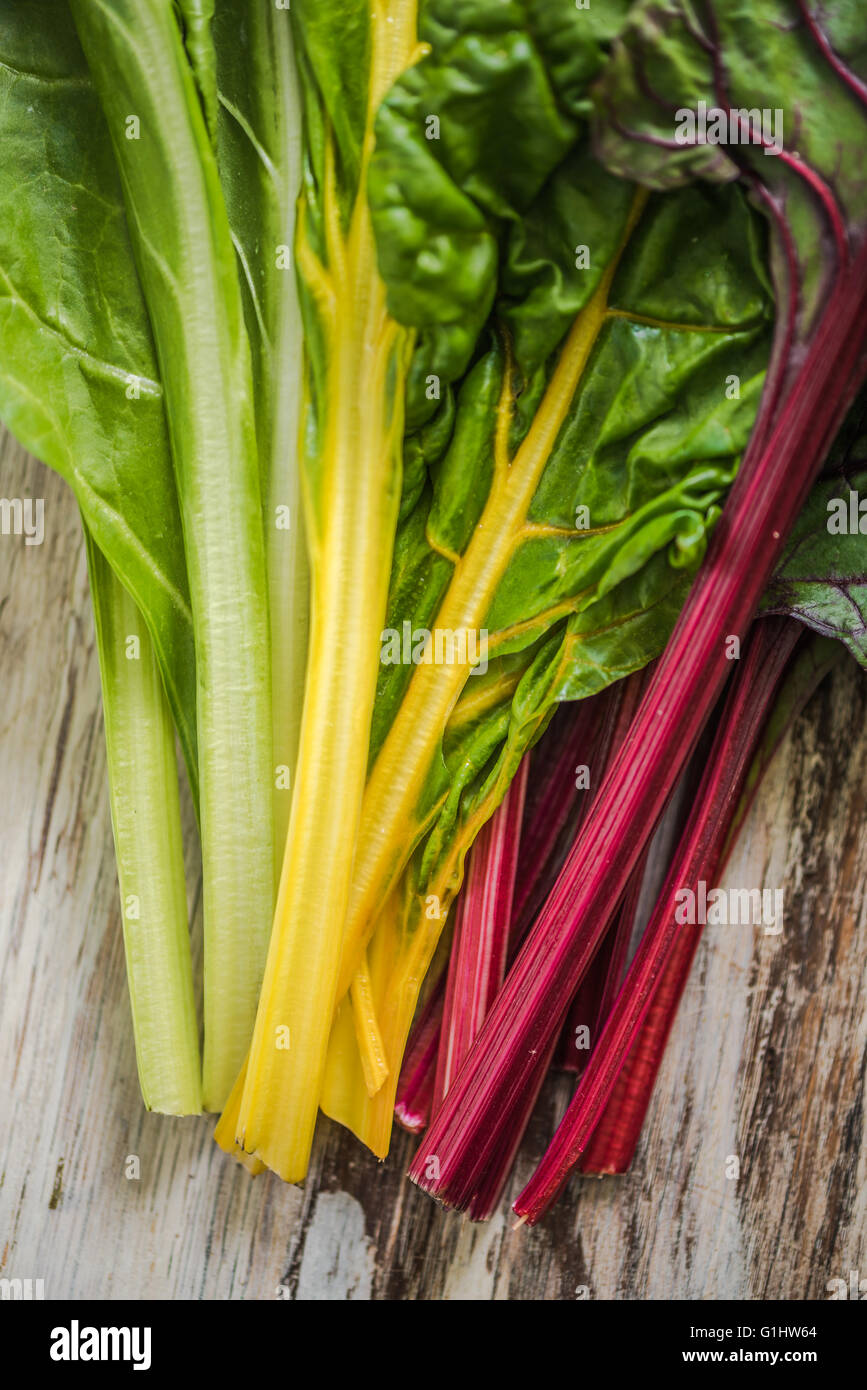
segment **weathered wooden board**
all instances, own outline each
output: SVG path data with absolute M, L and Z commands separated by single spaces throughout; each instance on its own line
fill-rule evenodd
M 0 496 L 45 498 L 45 543 L 27 547 L 19 536 L 0 536 L 0 846 L 0 1276 L 44 1279 L 47 1298 L 546 1299 L 601 1298 L 825 1298 L 827 1280 L 867 1269 L 867 1151 L 863 1130 L 867 943 L 865 795 L 867 784 L 867 682 L 850 662 L 817 695 L 776 763 L 731 864 L 729 883 L 785 887 L 785 930 L 779 937 L 742 927 L 708 929 L 680 1015 L 634 1171 L 626 1178 L 576 1181 L 551 1219 L 534 1230 L 513 1231 L 506 1209 L 486 1227 L 476 1227 L 436 1207 L 401 1177 L 413 1142 L 401 1133 L 387 1164 L 379 1165 L 335 1125 L 322 1121 L 311 1179 L 302 1192 L 267 1176 L 254 1180 L 219 1153 L 211 1141 L 212 1121 L 169 1120 L 143 1113 L 138 1095 L 124 974 L 105 778 L 97 664 L 76 506 L 62 485 L 6 438 L 0 444 Z M 547 1088 L 515 1178 L 522 1181 L 568 1100 L 562 1078 Z M 728 1156 L 739 1156 L 740 1178 L 725 1176 Z M 190 855 L 191 904 L 197 901 L 196 864 Z M 130 1154 L 140 1159 L 140 1177 L 127 1177 Z

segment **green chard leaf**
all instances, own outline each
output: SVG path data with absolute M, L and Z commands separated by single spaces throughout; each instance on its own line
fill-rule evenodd
M 520 239 L 522 217 L 535 202 L 549 175 L 573 146 L 583 117 L 588 112 L 587 85 L 604 61 L 601 43 L 615 33 L 628 7 L 612 0 L 589 14 L 562 0 L 512 0 L 494 5 L 488 0 L 430 1 L 423 10 L 419 36 L 432 51 L 394 86 L 377 114 L 377 150 L 368 181 L 381 270 L 388 288 L 388 306 L 397 319 L 420 330 L 408 388 L 407 419 L 409 428 L 430 417 L 435 407 L 428 379 L 449 383 L 465 371 L 496 294 L 502 224 L 511 224 Z
M 851 176 L 862 164 L 867 98 L 867 37 L 858 6 L 839 0 L 819 6 L 782 0 L 696 5 L 638 0 L 594 94 L 596 148 L 608 168 L 624 176 L 639 178 L 657 188 L 675 188 L 696 177 L 714 182 L 742 180 L 771 228 L 770 257 L 779 308 L 769 383 L 756 432 L 760 444 L 796 375 L 837 280 L 845 272 L 867 217 L 864 179 Z M 822 634 L 835 634 L 863 661 L 863 586 L 867 565 L 867 547 L 851 517 L 836 524 L 828 508 L 857 509 L 856 486 L 848 483 L 853 424 L 864 419 L 856 406 L 832 450 L 826 470 L 845 467 L 837 484 L 818 482 L 805 505 L 759 611 L 793 614 Z M 804 119 L 807 112 L 821 113 L 821 119 Z
M 771 307 L 763 264 L 764 231 L 739 190 L 690 188 L 651 200 L 635 218 L 635 187 L 604 173 L 581 137 L 553 171 L 519 221 L 502 225 L 499 284 L 491 321 L 471 367 L 439 414 L 453 421 L 445 449 L 428 451 L 423 491 L 398 530 L 387 623 L 392 631 L 437 629 L 456 581 L 465 585 L 473 560 L 485 578 L 475 616 L 487 635 L 488 656 L 527 653 L 504 758 L 512 766 L 559 700 L 587 696 L 657 656 L 670 632 L 755 418 L 769 347 Z M 401 705 L 419 668 L 400 660 L 380 672 L 372 747 L 372 784 L 379 755 L 403 713 Z M 417 840 L 428 827 L 453 772 L 434 756 L 412 822 Z M 498 499 L 523 488 L 507 544 L 499 527 Z M 427 59 L 397 84 L 380 114 L 423 80 Z M 382 262 L 393 303 L 413 279 L 412 269 L 394 283 Z M 394 236 L 394 223 L 374 213 L 381 246 Z M 559 385 L 563 403 L 553 428 L 546 417 Z M 583 342 L 582 316 L 594 315 L 592 342 Z M 394 264 L 409 265 L 406 239 Z M 496 578 L 487 577 L 496 552 Z M 454 681 L 463 689 L 466 669 Z
M 820 635 L 839 639 L 861 665 L 867 667 L 867 469 L 862 468 L 843 478 L 822 479 L 815 487 L 790 536 L 786 550 L 765 595 L 760 612 L 764 614 L 791 614 Z
M 183 539 L 166 422 L 164 398 L 149 321 L 132 253 L 121 188 L 105 123 L 65 0 L 1 0 L 0 9 L 0 249 L 0 418 L 30 452 L 60 473 L 72 487 L 90 534 L 141 610 L 155 648 L 196 798 L 197 788 L 195 654 Z
M 699 0 L 637 0 L 594 92 L 594 138 L 598 156 L 610 171 L 657 188 L 674 188 L 699 177 L 715 183 L 742 180 L 770 225 L 770 264 L 778 305 L 778 321 L 768 389 L 754 443 L 758 448 L 778 404 L 797 375 L 801 359 L 793 342 L 806 343 L 817 327 L 836 280 L 858 240 L 856 229 L 867 223 L 867 184 L 851 175 L 863 162 L 867 81 L 867 37 L 850 0 L 833 0 L 821 6 L 795 0 Z

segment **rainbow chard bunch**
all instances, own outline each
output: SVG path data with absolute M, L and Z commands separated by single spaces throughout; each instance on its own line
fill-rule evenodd
M 845 643 L 863 661 L 863 558 L 856 535 L 834 537 L 820 524 L 844 464 L 854 478 L 858 418 L 838 437 L 837 469 L 807 498 L 864 376 L 867 296 L 864 51 L 848 7 L 765 0 L 747 5 L 550 0 L 293 0 L 292 8 L 230 0 L 0 0 L 0 284 L 0 412 L 22 441 L 70 480 L 85 522 L 102 672 L 114 826 L 134 1017 L 144 1098 L 156 1109 L 221 1109 L 216 1140 L 249 1168 L 304 1179 L 320 1109 L 385 1157 L 395 1116 L 426 1135 L 411 1174 L 424 1188 L 481 1218 L 494 1209 L 548 1066 L 559 1059 L 580 1076 L 573 1106 L 519 1211 L 537 1220 L 574 1167 L 619 1169 L 631 1154 L 695 943 L 673 932 L 667 904 L 682 878 L 717 874 L 782 727 Z M 644 878 L 651 835 L 734 668 L 693 810 L 641 947 L 626 969 Z M 201 821 L 205 937 L 203 1085 L 186 923 L 173 728 L 178 731 Z M 807 646 L 791 613 L 822 635 Z

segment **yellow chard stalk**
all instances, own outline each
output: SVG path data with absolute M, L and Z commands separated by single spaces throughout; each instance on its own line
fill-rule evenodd
M 306 1174 L 335 1002 L 355 843 L 367 767 L 368 743 L 400 490 L 404 381 L 412 346 L 411 335 L 389 316 L 378 270 L 365 190 L 376 109 L 389 85 L 412 60 L 416 49 L 416 0 L 384 0 L 328 6 L 302 0 L 294 7 L 308 149 L 295 246 L 309 354 L 306 394 L 304 501 L 311 574 L 310 649 L 294 795 L 271 943 L 245 1080 L 218 1132 L 218 1142 L 231 1149 L 235 1141 L 289 1181 L 299 1181 Z M 339 106 L 355 101 L 359 82 L 366 88 L 363 138 L 355 151 Z

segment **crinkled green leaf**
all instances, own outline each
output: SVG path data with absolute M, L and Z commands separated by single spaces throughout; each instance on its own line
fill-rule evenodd
M 517 544 L 485 621 L 498 652 L 528 647 L 575 608 L 589 609 L 661 550 L 669 555 L 667 566 L 688 571 L 674 576 L 681 599 L 703 553 L 707 517 L 713 521 L 755 417 L 768 347 L 768 302 L 760 275 L 755 221 L 739 192 L 692 189 L 650 202 L 621 262 L 609 299 L 611 310 L 528 510 L 526 539 Z M 452 556 L 462 553 L 483 517 L 492 479 L 496 412 L 502 389 L 506 352 L 497 338 L 460 384 L 450 446 L 430 471 L 430 484 L 398 531 L 387 625 L 430 627 L 453 574 Z M 371 752 L 378 751 L 413 672 L 407 665 L 385 665 L 380 676 Z M 684 227 L 711 255 L 685 254 L 681 281 L 668 277 L 668 302 L 652 288 L 659 267 L 676 261 Z M 655 640 L 633 664 L 640 667 L 662 648 L 677 609 L 667 608 L 667 624 L 654 624 Z M 605 266 L 600 265 L 582 291 L 571 269 L 562 271 L 577 307 L 586 302 Z M 522 394 L 516 395 L 512 452 L 532 427 L 533 414 L 521 416 Z M 604 225 L 601 256 L 621 234 L 629 205 L 621 198 L 618 223 Z M 580 507 L 589 512 L 589 531 L 575 529 Z M 569 264 L 570 240 L 563 238 L 559 262 Z M 738 377 L 738 396 L 726 390 L 730 377 Z M 574 315 L 561 319 L 561 334 Z
M 756 417 L 769 349 L 771 309 L 763 263 L 764 232 L 739 189 L 693 187 L 651 198 L 626 245 L 607 296 L 607 312 L 484 618 L 492 664 L 490 676 L 469 676 L 427 775 L 412 824 L 420 895 L 455 891 L 464 854 L 478 827 L 502 797 L 523 753 L 538 738 L 559 701 L 586 697 L 646 664 L 661 652 L 673 628 Z M 580 144 L 557 169 L 520 228 L 522 248 L 535 236 L 541 249 L 521 299 L 511 261 L 504 259 L 487 345 L 456 388 L 453 426 L 447 449 L 428 468 L 429 480 L 398 531 L 387 624 L 394 631 L 436 630 L 473 538 L 486 531 L 495 472 L 497 416 L 504 400 L 512 416 L 507 445 L 513 471 L 520 467 L 520 447 L 533 436 L 564 338 L 598 286 L 623 237 L 635 190 L 602 172 Z M 374 760 L 397 730 L 415 667 L 385 663 L 380 675 L 371 752 Z M 573 248 L 578 238 L 591 248 L 589 267 L 577 270 Z M 474 683 L 488 680 L 491 696 L 483 700 Z M 508 680 L 497 675 L 504 661 L 511 662 Z
M 431 373 L 450 383 L 465 370 L 494 299 L 501 253 L 501 223 L 514 224 L 519 242 L 522 235 L 521 218 L 533 205 L 548 178 L 574 144 L 588 109 L 587 86 L 603 62 L 603 45 L 622 22 L 626 4 L 609 3 L 592 12 L 578 9 L 571 0 L 429 0 L 422 13 L 419 35 L 432 51 L 396 83 L 379 110 L 369 186 L 381 270 L 388 287 L 390 309 L 399 321 L 422 330 L 407 397 L 410 426 L 427 417 L 432 409 L 424 388 Z M 520 278 L 520 246 L 515 251 L 515 278 Z
M 637 0 L 595 91 L 597 149 L 610 171 L 660 187 L 673 187 L 697 176 L 715 181 L 730 181 L 745 175 L 761 206 L 774 222 L 783 217 L 789 233 L 774 249 L 775 275 L 781 294 L 798 279 L 797 333 L 806 338 L 820 313 L 836 269 L 831 204 L 836 202 L 841 231 L 867 220 L 867 183 L 848 174 L 862 164 L 865 133 L 863 98 L 856 93 L 867 77 L 867 32 L 861 7 L 850 0 L 798 3 L 794 0 Z M 748 128 L 740 118 L 737 143 L 680 143 L 677 117 L 698 110 L 700 101 L 708 108 L 767 114 L 770 143 L 779 132 L 781 153 L 766 153 L 761 144 L 747 140 Z M 684 118 L 680 123 L 681 141 L 690 134 Z M 806 118 L 810 112 L 822 112 L 822 120 Z
M 713 181 L 744 180 L 771 226 L 771 255 L 779 307 L 772 377 L 778 381 L 762 406 L 765 432 L 781 397 L 797 373 L 807 344 L 867 217 L 867 184 L 859 177 L 867 128 L 867 38 L 861 6 L 846 0 L 798 4 L 788 0 L 689 4 L 684 0 L 638 0 L 595 90 L 597 148 L 608 169 L 662 188 L 675 187 L 696 176 Z M 830 484 L 821 482 L 810 496 L 765 598 L 762 611 L 790 612 L 825 634 L 835 632 L 863 660 L 862 599 L 866 546 L 859 534 L 833 535 L 827 529 Z M 690 138 L 689 113 L 699 114 L 700 107 L 737 112 L 736 139 L 723 143 L 702 140 L 698 120 Z M 845 428 L 828 464 L 839 463 Z M 755 137 L 760 116 L 764 146 Z
M 817 633 L 841 641 L 861 665 L 867 667 L 867 471 L 862 469 L 845 478 L 826 478 L 816 485 L 790 537 L 784 556 L 766 593 L 761 610 L 764 614 L 790 613 Z

